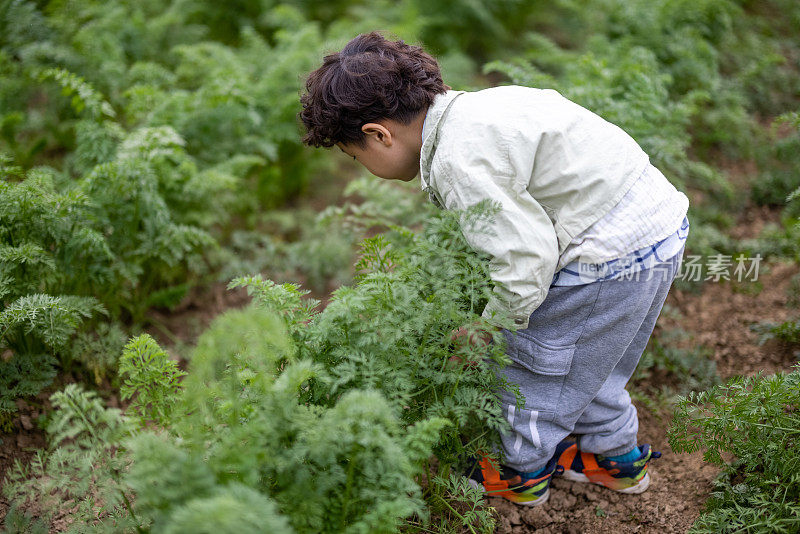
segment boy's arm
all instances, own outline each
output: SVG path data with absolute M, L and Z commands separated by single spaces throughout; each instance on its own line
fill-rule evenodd
M 483 313 L 483 317 L 491 320 L 494 314 L 501 311 L 509 314 L 519 328 L 527 328 L 530 314 L 545 300 L 558 260 L 558 243 L 555 231 L 547 213 L 520 182 L 507 160 L 495 162 L 490 158 L 472 151 L 459 150 L 449 153 L 449 158 L 437 162 L 436 185 L 446 209 L 463 209 L 474 205 L 483 200 L 489 200 L 498 203 L 501 209 L 496 215 L 490 228 L 493 235 L 463 227 L 465 238 L 474 249 L 488 254 L 491 258 L 492 278 L 495 283 L 494 293 Z

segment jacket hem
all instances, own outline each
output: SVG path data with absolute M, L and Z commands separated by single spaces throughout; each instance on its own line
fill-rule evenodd
M 535 310 L 543 303 L 549 291 L 549 287 L 544 289 L 537 291 L 538 295 L 534 302 L 528 306 L 524 311 L 515 313 L 511 312 L 508 308 L 504 308 L 495 301 L 490 300 L 487 304 L 481 316 L 488 321 L 498 326 L 493 320 L 493 316 L 497 313 L 506 313 L 513 321 L 515 329 L 519 330 L 528 328 L 530 317 Z
M 563 226 L 557 220 L 556 227 L 562 230 L 567 237 L 562 248 L 561 242 L 559 242 L 559 255 L 563 253 L 574 237 L 580 234 L 602 218 L 607 214 L 618 204 L 633 185 L 636 180 L 644 173 L 650 164 L 649 157 L 645 154 L 644 165 L 640 167 L 638 171 L 630 173 L 618 190 L 608 201 L 600 206 L 593 214 L 592 219 L 585 219 L 581 221 L 582 225 L 574 229 L 569 229 Z

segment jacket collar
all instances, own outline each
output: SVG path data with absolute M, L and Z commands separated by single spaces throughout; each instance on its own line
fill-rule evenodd
M 457 91 L 449 90 L 444 94 L 440 94 L 436 95 L 433 102 L 429 107 L 423 125 L 423 142 L 420 154 L 420 178 L 422 190 L 426 190 L 429 186 L 429 179 L 431 163 L 435 149 L 441 122 L 454 99 L 466 91 Z

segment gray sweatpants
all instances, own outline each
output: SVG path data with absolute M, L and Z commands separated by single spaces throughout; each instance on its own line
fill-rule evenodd
M 502 391 L 501 396 L 512 431 L 502 436 L 502 445 L 506 455 L 505 464 L 524 472 L 540 470 L 552 456 L 558 443 L 570 434 L 578 435 L 580 450 L 611 456 L 625 454 L 637 445 L 638 417 L 625 388 L 647 344 L 670 287 L 680 267 L 684 248 L 673 258 L 633 274 L 627 279 L 600 281 L 578 286 L 551 286 L 545 300 L 531 315 L 528 328 L 512 333 L 506 330 L 507 352 L 513 363 L 501 371 L 511 383 L 518 384 L 526 400 L 524 408 L 516 409 L 513 393 Z

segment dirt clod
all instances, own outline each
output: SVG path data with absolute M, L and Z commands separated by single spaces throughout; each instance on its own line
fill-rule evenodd
M 29 416 L 25 415 L 21 415 L 20 418 L 20 422 L 22 427 L 26 430 L 31 430 L 33 429 L 33 425 Z

